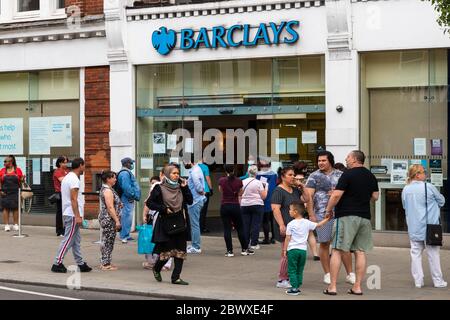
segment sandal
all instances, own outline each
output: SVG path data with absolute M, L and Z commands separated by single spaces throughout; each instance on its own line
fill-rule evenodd
M 153 264 L 152 264 L 148 262 L 143 262 L 142 265 L 144 269 L 151 270 L 153 269 Z
M 337 292 L 333 292 L 328 290 L 329 289 L 325 289 L 324 291 L 323 289 L 323 294 L 327 295 L 336 296 L 337 294 Z
M 105 271 L 115 271 L 119 269 L 116 266 L 112 265 L 101 265 L 100 268 L 100 270 Z
M 362 296 L 363 294 L 363 292 L 356 292 L 352 290 L 354 289 L 349 289 L 347 292 L 347 294 Z

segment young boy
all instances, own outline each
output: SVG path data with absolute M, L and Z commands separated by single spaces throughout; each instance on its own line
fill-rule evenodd
M 286 229 L 286 236 L 284 246 L 283 255 L 288 257 L 288 271 L 291 289 L 287 290 L 285 294 L 292 295 L 299 295 L 300 291 L 299 288 L 302 284 L 304 267 L 307 259 L 307 248 L 309 232 L 315 230 L 315 228 L 320 227 L 328 222 L 330 218 L 329 214 L 319 223 L 312 222 L 304 218 L 305 208 L 303 204 L 299 203 L 294 203 L 290 205 L 289 215 L 295 219 L 288 223 Z

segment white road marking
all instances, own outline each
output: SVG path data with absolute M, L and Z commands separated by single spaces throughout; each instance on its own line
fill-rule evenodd
M 0 286 L 0 290 L 9 291 L 18 293 L 22 293 L 26 294 L 35 295 L 46 297 L 59 299 L 64 300 L 82 300 L 80 299 L 79 299 L 68 297 L 53 295 L 36 292 L 23 290 L 11 288 Z

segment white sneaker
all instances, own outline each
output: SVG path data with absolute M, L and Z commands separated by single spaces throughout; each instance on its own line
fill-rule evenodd
M 327 273 L 324 275 L 323 282 L 328 285 L 331 284 L 331 277 L 330 273 Z
M 291 288 L 290 282 L 287 280 L 281 280 L 283 281 L 278 281 L 276 285 L 277 288 L 282 288 L 287 289 Z
M 418 288 L 422 288 L 424 285 L 424 281 L 423 280 L 419 283 L 415 283 L 415 287 Z
M 354 285 L 356 281 L 356 277 L 355 273 L 352 272 L 350 273 L 346 276 L 346 282 L 353 285 L 353 283 Z
M 13 227 L 13 231 L 19 231 L 19 227 L 16 223 Z
M 434 287 L 437 288 L 446 288 L 447 286 L 447 282 L 443 281 L 442 282 L 436 285 L 435 283 Z
M 127 239 L 123 239 L 121 240 L 122 244 L 127 244 L 128 242 L 128 240 Z
M 4 230 L 7 232 L 9 232 L 11 229 L 10 225 L 6 224 L 8 225 L 5 225 Z
M 253 250 L 259 250 L 260 249 L 260 245 L 258 244 L 255 246 L 251 246 L 249 247 Z
M 197 249 L 193 247 L 190 247 L 187 251 L 187 253 L 192 254 L 200 254 L 202 252 L 201 249 Z
M 230 251 L 228 251 L 225 255 L 225 257 L 234 257 L 234 253 Z

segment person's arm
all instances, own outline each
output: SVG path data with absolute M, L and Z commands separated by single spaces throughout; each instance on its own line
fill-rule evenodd
M 307 204 L 312 202 L 311 199 L 310 194 L 307 192 L 302 192 L 300 199 L 301 200 L 305 203 L 307 203 Z M 305 190 L 304 188 L 303 190 Z
M 317 223 L 316 228 L 319 228 L 326 224 L 331 218 L 331 214 L 327 213 L 329 214 L 326 214 L 324 218 L 321 222 Z
M 153 210 L 158 212 L 161 214 L 166 214 L 167 212 L 167 208 L 163 203 L 161 188 L 159 185 L 156 185 L 150 194 L 150 196 L 147 200 L 146 205 L 150 210 Z
M 185 181 L 181 186 L 181 190 L 183 195 L 183 201 L 188 205 L 192 205 L 193 201 L 193 196 L 191 191 L 187 185 Z
M 439 207 L 443 207 L 445 203 L 445 198 L 437 189 L 434 185 L 430 184 L 428 185 L 430 185 L 433 196 L 437 203 Z
M 107 209 L 108 213 L 115 222 L 116 224 L 116 229 L 118 225 L 119 226 L 120 226 L 120 222 L 118 214 L 115 209 L 114 204 L 114 196 L 112 191 L 108 189 L 107 189 L 105 190 L 104 191 L 104 196 L 105 202 Z
M 344 193 L 344 191 L 342 190 L 337 190 L 335 189 L 332 194 L 328 202 L 326 210 L 326 213 L 332 213 L 332 211 L 339 201 Z
M 131 173 L 129 172 L 123 171 L 119 174 L 118 183 L 119 183 L 124 195 L 129 199 L 134 199 L 135 197 L 135 192 L 133 184 L 132 186 Z
M 304 193 L 308 193 L 310 200 L 311 201 L 306 202 L 307 206 L 307 210 L 309 218 L 310 221 L 314 222 L 318 221 L 317 220 L 314 210 L 314 202 L 311 200 L 314 199 L 315 189 L 313 188 L 304 188 Z
M 275 219 L 278 225 L 279 225 L 280 231 L 281 236 L 285 236 L 286 228 L 284 221 L 282 217 L 281 208 L 281 204 L 273 204 L 272 202 L 271 206 L 273 213 Z
M 268 192 L 268 183 L 262 183 L 262 187 L 263 187 L 261 191 L 260 189 L 260 195 L 263 201 L 264 200 L 267 198 Z
M 373 192 L 371 196 L 371 201 L 375 201 L 374 202 L 378 200 L 379 198 L 379 192 L 377 191 L 375 192 Z
M 207 183 L 210 190 L 212 190 L 213 189 L 212 184 L 212 182 L 210 177 L 209 170 L 208 173 L 205 177 Z
M 149 215 L 150 209 L 146 206 L 148 205 L 144 204 L 143 211 L 143 221 L 144 223 L 148 223 L 147 219 L 148 213 Z
M 200 168 L 200 173 L 198 172 L 193 172 L 192 177 L 194 185 L 195 190 L 200 194 L 203 195 L 205 194 L 204 189 L 204 181 L 202 181 L 203 172 L 202 172 Z
M 291 239 L 291 235 L 286 235 L 285 241 L 283 247 L 283 257 L 286 257 L 287 255 L 287 251 L 288 245 Z
M 83 220 L 80 214 L 79 208 L 78 205 L 78 198 L 79 188 L 73 188 L 71 189 L 70 190 L 70 194 L 71 204 L 72 210 L 74 214 L 76 223 L 79 225 L 81 225 Z

